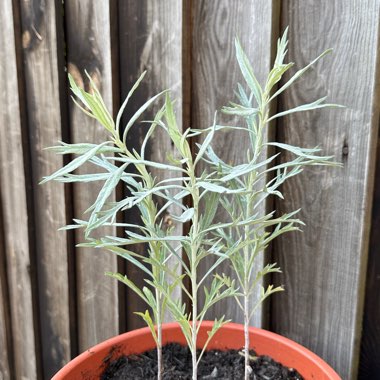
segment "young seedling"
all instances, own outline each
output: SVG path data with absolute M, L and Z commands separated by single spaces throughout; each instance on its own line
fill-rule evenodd
M 249 90 L 248 96 L 242 86 L 238 84 L 238 94 L 239 102 L 223 108 L 224 113 L 239 117 L 246 123 L 245 132 L 249 135 L 250 145 L 247 154 L 247 162 L 234 166 L 225 162 L 209 147 L 207 151 L 207 161 L 218 171 L 221 183 L 230 189 L 243 189 L 247 191 L 237 193 L 230 197 L 223 197 L 221 203 L 232 221 L 239 219 L 246 222 L 254 221 L 243 226 L 236 223 L 227 228 L 222 228 L 216 231 L 216 235 L 222 239 L 226 250 L 233 251 L 229 255 L 242 295 L 236 298 L 237 303 L 243 312 L 245 344 L 244 348 L 245 364 L 245 380 L 249 378 L 250 371 L 249 360 L 249 325 L 255 310 L 268 296 L 284 289 L 270 284 L 266 289 L 260 285 L 264 276 L 270 273 L 281 271 L 275 264 L 269 264 L 259 271 L 255 270 L 255 260 L 268 246 L 273 239 L 285 233 L 298 230 L 303 223 L 295 217 L 299 210 L 275 217 L 275 211 L 260 216 L 259 207 L 271 195 L 284 198 L 279 188 L 288 179 L 302 172 L 303 168 L 310 165 L 320 165 L 335 166 L 340 165 L 332 161 L 332 156 L 319 156 L 320 148 L 302 148 L 276 142 L 266 142 L 264 137 L 271 121 L 275 119 L 292 113 L 328 107 L 340 107 L 339 105 L 324 103 L 326 97 L 270 116 L 270 105 L 273 100 L 299 78 L 315 63 L 332 50 L 327 50 L 304 68 L 298 71 L 276 91 L 275 87 L 286 71 L 292 67 L 294 63 L 283 63 L 287 50 L 287 29 L 284 33 L 278 42 L 277 53 L 274 65 L 267 78 L 265 85 L 261 87 L 248 60 L 238 40 L 235 41 L 237 58 L 239 66 Z M 276 159 L 280 153 L 267 157 L 263 157 L 263 151 L 269 147 L 275 147 L 292 153 L 296 158 L 287 162 L 278 163 Z M 256 304 L 252 304 L 253 294 L 259 294 Z

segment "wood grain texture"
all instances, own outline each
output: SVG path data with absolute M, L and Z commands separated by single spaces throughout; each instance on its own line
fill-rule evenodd
M 7 333 L 6 318 L 7 318 L 5 309 L 7 308 L 8 304 L 5 299 L 3 285 L 0 281 L 0 344 L 3 348 L 0 353 L 0 379 L 5 380 L 11 380 L 10 373 L 11 375 L 10 368 L 10 356 L 11 352 L 10 352 L 8 344 L 9 334 L 9 329 Z M 0 252 L 3 254 L 5 252 Z
M 2 216 L 3 214 L 1 201 L 0 204 L 0 276 L 0 347 L 2 347 L 0 354 L 0 379 L 5 380 L 10 380 L 11 373 L 14 373 L 12 353 L 13 355 L 11 328 L 10 305 L 9 291 L 7 282 L 6 263 L 6 254 L 4 240 L 4 232 Z M 0 196 L 0 200 L 2 200 L 1 194 Z
M 357 379 L 364 380 L 375 380 L 380 378 L 380 352 L 378 348 L 380 347 L 380 298 L 379 294 L 380 284 L 380 256 L 379 252 L 380 242 L 380 146 L 380 139 L 379 137 L 377 147 L 375 186 L 372 210 L 372 217 L 369 252 L 367 273 L 366 280 L 366 292 L 363 322 L 363 328 L 360 357 L 359 375 Z
M 24 60 L 23 65 L 25 73 L 25 97 L 30 149 L 30 168 L 32 176 L 35 240 L 38 280 L 39 321 L 41 329 L 41 354 L 44 360 L 43 378 L 49 378 L 69 360 L 70 356 L 67 249 L 66 233 L 57 231 L 66 221 L 65 198 L 63 186 L 57 183 L 49 183 L 43 186 L 37 185 L 42 178 L 62 166 L 62 158 L 42 149 L 62 139 L 62 110 L 65 110 L 65 104 L 61 102 L 60 81 L 64 68 L 62 64 L 63 53 L 62 34 L 58 20 L 62 10 L 60 1 L 41 2 L 36 0 L 20 2 L 23 56 Z M 20 226 L 16 227 L 20 232 Z
M 379 112 L 378 84 L 376 76 L 376 52 L 379 45 L 379 1 L 332 1 L 325 7 L 314 1 L 290 1 L 282 3 L 282 26 L 289 25 L 289 60 L 296 62 L 297 68 L 303 67 L 326 48 L 334 47 L 334 53 L 319 63 L 295 86 L 287 90 L 281 97 L 281 109 L 288 109 L 302 103 L 312 101 L 327 94 L 329 101 L 348 106 L 345 110 L 325 110 L 290 115 L 278 123 L 279 138 L 283 142 L 306 147 L 322 146 L 324 153 L 333 154 L 337 160 L 344 163 L 343 169 L 311 168 L 287 183 L 282 190 L 286 200 L 277 202 L 276 209 L 282 212 L 303 208 L 300 217 L 305 223 L 304 232 L 288 234 L 278 240 L 275 248 L 277 259 L 284 272 L 279 278 L 285 285 L 286 293 L 273 297 L 272 321 L 274 330 L 289 337 L 311 349 L 331 364 L 344 379 L 355 379 L 357 374 L 363 305 L 374 169 Z
M 0 174 L 2 221 L 3 227 L 2 254 L 7 256 L 1 258 L 1 264 L 6 264 L 5 270 L 7 275 L 6 280 L 9 293 L 10 322 L 11 330 L 2 332 L 12 334 L 12 341 L 14 361 L 14 375 L 16 379 L 27 378 L 33 380 L 37 378 L 35 341 L 33 318 L 32 287 L 30 273 L 30 260 L 28 226 L 26 215 L 27 209 L 26 190 L 24 168 L 21 124 L 16 57 L 16 48 L 14 34 L 14 25 L 12 5 L 12 1 L 8 0 L 0 3 L 0 22 L 2 26 L 0 36 L 0 78 L 2 85 L 0 96 L 1 105 L 0 112 Z M 6 358 L 2 356 L 2 374 L 6 377 L 8 364 L 3 362 Z M 11 352 L 4 352 L 9 345 L 1 345 L 2 355 L 12 355 Z M 2 294 L 5 298 L 5 282 L 2 286 Z M 7 308 L 7 303 L 3 303 L 3 307 Z M 1 322 L 7 323 L 6 318 Z M 5 309 L 1 312 L 6 313 Z
M 84 86 L 86 90 L 90 90 L 89 81 L 85 74 L 85 69 L 92 78 L 101 92 L 107 107 L 112 113 L 113 105 L 113 74 L 111 68 L 110 6 L 108 1 L 71 1 L 65 3 L 68 59 L 68 70 L 78 84 Z M 78 339 L 80 352 L 110 337 L 119 334 L 118 285 L 116 281 L 104 275 L 105 271 L 117 272 L 117 257 L 105 250 L 99 250 L 84 248 L 76 248 L 77 285 Z M 109 135 L 101 125 L 86 115 L 70 100 L 70 126 L 72 143 L 87 142 L 96 144 L 109 140 Z M 82 214 L 95 200 L 104 183 L 90 183 L 88 184 L 75 184 L 73 188 L 74 215 L 80 219 L 87 217 Z M 105 228 L 93 234 L 93 236 L 115 235 L 116 228 Z M 99 170 L 91 164 L 80 169 L 77 173 L 93 173 Z M 77 231 L 76 236 L 76 243 L 84 242 L 83 231 Z M 115 200 L 115 195 L 111 195 L 109 201 Z
M 277 32 L 279 12 L 279 1 L 242 1 L 236 2 L 222 1 L 214 2 L 197 0 L 193 2 L 194 9 L 192 55 L 192 128 L 206 128 L 212 124 L 215 110 L 219 110 L 235 98 L 234 92 L 237 87 L 237 82 L 243 81 L 235 56 L 234 38 L 238 36 L 251 62 L 259 81 L 262 85 L 272 65 L 272 57 L 273 43 L 278 37 Z M 233 137 L 223 133 L 215 136 L 213 145 L 214 149 L 225 161 L 237 164 L 245 159 L 249 141 L 244 133 L 234 133 Z M 235 301 L 229 298 L 215 305 L 208 316 L 209 320 L 224 315 L 236 322 L 242 322 L 243 316 Z M 268 316 L 262 304 L 253 317 L 251 323 L 256 326 L 261 327 L 266 324 Z M 219 269 L 219 273 L 231 274 L 230 264 L 224 262 Z M 205 272 L 212 262 L 213 258 L 207 258 L 202 262 L 200 271 Z M 266 259 L 264 255 L 259 256 L 255 265 L 256 269 L 262 268 Z M 252 306 L 257 301 L 255 295 L 251 301 Z M 268 129 L 267 139 L 274 129 Z M 216 218 L 223 219 L 223 215 L 218 214 Z M 265 213 L 265 205 L 259 212 Z M 219 113 L 218 118 L 223 120 L 223 116 Z M 232 119 L 228 119 L 229 125 Z
M 176 99 L 177 120 L 181 129 L 182 118 L 182 2 L 174 0 L 159 2 L 133 0 L 126 2 L 120 2 L 119 11 L 120 53 L 120 70 L 122 101 L 138 77 L 144 70 L 148 71 L 147 75 L 127 107 L 126 116 L 129 117 L 150 97 L 170 87 L 172 98 Z M 162 162 L 167 161 L 166 156 L 171 153 L 176 156 L 170 141 L 161 131 L 157 131 L 149 146 L 147 156 L 151 160 Z M 147 306 L 132 293 L 128 291 L 126 300 L 127 326 L 129 330 L 142 326 L 143 322 L 136 317 L 132 312 L 146 310 Z M 128 146 L 133 147 L 139 147 L 146 131 L 145 126 L 138 126 L 132 129 L 128 137 Z M 144 284 L 142 273 L 128 264 L 126 273 L 139 284 Z M 151 120 L 162 104 L 163 99 L 157 103 L 143 116 L 142 120 Z M 174 173 L 152 170 L 152 174 L 159 180 L 172 177 Z M 128 213 L 126 217 L 129 221 L 139 222 L 139 216 L 135 213 Z M 181 233 L 182 225 L 174 225 L 173 234 Z M 173 226 L 173 222 L 167 215 L 163 217 L 165 222 Z M 168 212 L 178 215 L 178 208 L 171 208 Z M 145 252 L 145 248 L 140 246 L 133 249 Z M 173 296 L 180 297 L 179 289 Z M 171 319 L 168 314 L 166 320 Z

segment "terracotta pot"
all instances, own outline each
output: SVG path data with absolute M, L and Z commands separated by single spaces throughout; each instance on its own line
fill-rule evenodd
M 52 380 L 70 380 L 97 379 L 111 358 L 113 360 L 124 354 L 126 355 L 140 353 L 155 347 L 149 328 L 142 328 L 117 336 L 97 345 L 83 353 L 69 363 L 54 376 Z M 277 334 L 257 328 L 250 328 L 251 348 L 261 355 L 267 355 L 286 366 L 294 368 L 307 380 L 341 380 L 340 376 L 328 365 L 316 355 L 302 346 Z M 209 349 L 240 349 L 244 346 L 243 325 L 229 323 L 216 333 L 209 345 Z M 175 342 L 185 345 L 185 340 L 178 323 L 163 324 L 163 343 Z M 211 330 L 213 322 L 204 322 L 200 330 L 199 339 L 200 348 L 207 338 L 207 331 Z

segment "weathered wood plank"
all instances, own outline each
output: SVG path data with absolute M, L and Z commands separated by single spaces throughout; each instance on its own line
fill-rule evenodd
M 343 379 L 355 379 L 357 374 L 363 305 L 366 267 L 377 133 L 379 117 L 378 88 L 376 84 L 376 54 L 379 43 L 379 11 L 380 1 L 332 1 L 323 7 L 315 1 L 290 1 L 282 3 L 282 26 L 289 25 L 289 60 L 297 63 L 297 67 L 302 67 L 326 48 L 334 47 L 334 54 L 315 66 L 298 85 L 286 91 L 280 99 L 284 109 L 319 98 L 327 93 L 330 100 L 348 107 L 344 110 L 325 110 L 292 115 L 283 119 L 278 126 L 281 141 L 296 145 L 313 147 L 320 144 L 326 153 L 335 155 L 336 159 L 343 162 L 344 169 L 311 168 L 287 183 L 282 190 L 286 201 L 278 201 L 276 207 L 282 213 L 302 207 L 300 218 L 306 222 L 303 233 L 291 233 L 278 240 L 275 248 L 276 258 L 285 273 L 278 278 L 285 283 L 286 293 L 273 298 L 273 326 L 276 331 L 303 344 L 321 356 L 335 368 Z
M 126 112 L 127 117 L 132 115 L 148 98 L 167 88 L 172 88 L 172 97 L 176 99 L 177 119 L 180 126 L 182 121 L 182 2 L 173 0 L 163 2 L 141 1 L 120 2 L 119 11 L 121 92 L 123 100 L 142 71 L 147 70 L 148 74 L 135 96 L 131 99 L 130 106 Z M 169 139 L 161 131 L 157 131 L 149 146 L 148 154 L 149 160 L 166 161 L 166 154 L 175 153 Z M 127 329 L 133 329 L 144 324 L 131 312 L 146 310 L 146 305 L 136 298 L 134 294 L 128 291 L 126 303 L 127 309 Z M 143 126 L 132 129 L 127 143 L 132 147 L 139 146 L 146 130 Z M 141 273 L 128 264 L 127 269 L 128 275 L 138 283 L 143 284 Z M 171 172 L 152 171 L 153 175 L 159 180 L 173 176 Z M 159 107 L 158 103 L 144 115 L 143 120 L 150 120 Z M 181 233 L 181 225 L 175 225 L 172 234 Z M 128 213 L 127 218 L 138 222 L 138 216 Z M 171 208 L 168 212 L 179 214 L 177 208 Z M 142 246 L 133 249 L 144 250 Z M 166 218 L 166 222 L 173 223 Z M 167 320 L 171 317 L 167 316 Z
M 62 139 L 62 117 L 66 107 L 61 97 L 60 88 L 61 77 L 64 69 L 62 63 L 63 56 L 62 29 L 59 23 L 62 5 L 59 1 L 43 2 L 37 0 L 30 2 L 20 2 L 22 32 L 23 64 L 25 75 L 25 98 L 30 148 L 30 168 L 32 175 L 32 182 L 34 209 L 34 223 L 36 256 L 38 279 L 39 322 L 41 327 L 41 346 L 43 361 L 43 378 L 50 378 L 70 357 L 69 315 L 68 306 L 68 278 L 66 234 L 56 230 L 66 223 L 65 197 L 63 186 L 56 183 L 49 183 L 43 186 L 38 186 L 38 182 L 45 176 L 62 166 L 62 157 L 55 156 L 42 149 Z M 17 238 L 18 242 L 27 242 L 25 238 Z M 14 212 L 14 215 L 24 215 L 19 212 Z M 20 235 L 20 225 L 16 230 Z M 28 373 L 25 378 L 31 378 Z
M 2 285 L 0 282 L 0 293 L 1 291 L 0 298 L 0 344 L 3 348 L 0 354 L 0 378 L 3 380 L 10 380 L 10 355 L 8 343 L 8 339 L 9 330 L 7 334 L 7 327 L 5 322 L 6 320 L 5 309 L 6 305 L 5 300 L 2 293 L 3 293 Z
M 37 375 L 34 325 L 33 318 L 32 287 L 30 273 L 30 260 L 28 226 L 26 215 L 27 211 L 26 188 L 24 174 L 23 150 L 20 111 L 20 105 L 16 57 L 16 43 L 15 39 L 12 0 L 1 1 L 0 8 L 0 22 L 2 29 L 0 36 L 0 78 L 2 85 L 0 96 L 1 107 L 0 112 L 0 181 L 1 189 L 0 193 L 2 206 L 3 238 L 2 244 L 6 258 L 2 258 L 1 263 L 6 263 L 6 270 L 9 295 L 11 322 L 11 330 L 4 333 L 11 333 L 14 359 L 14 376 L 19 379 L 23 378 L 36 379 Z M 6 369 L 9 365 L 2 363 L 5 378 L 7 376 Z M 8 345 L 1 346 L 3 353 Z
M 13 349 L 11 343 L 11 326 L 9 294 L 8 290 L 6 270 L 6 263 L 4 239 L 2 215 L 2 205 L 0 201 L 0 274 L 0 346 L 2 349 L 0 352 L 0 379 L 5 380 L 11 380 L 11 374 L 15 369 L 11 369 L 13 364 L 12 355 Z M 0 194 L 0 200 L 2 199 Z
M 358 379 L 376 379 L 380 378 L 380 352 L 378 348 L 380 347 L 380 298 L 379 294 L 380 284 L 380 257 L 379 253 L 380 241 L 380 146 L 380 137 L 377 146 L 376 170 L 375 181 L 375 187 L 372 210 L 372 219 L 369 250 L 368 265 L 366 280 L 366 292 L 363 322 L 363 328 L 360 357 L 359 375 Z
M 241 76 L 235 56 L 234 37 L 238 36 L 255 70 L 255 74 L 261 85 L 269 72 L 272 61 L 273 42 L 278 38 L 279 1 L 246 1 L 234 2 L 233 7 L 229 1 L 222 1 L 214 2 L 197 0 L 193 2 L 194 10 L 193 34 L 192 87 L 192 127 L 199 128 L 206 128 L 212 124 L 215 110 L 219 110 L 233 100 L 237 82 L 242 82 Z M 234 137 L 223 134 L 217 135 L 213 144 L 214 148 L 225 161 L 236 164 L 245 159 L 249 141 L 244 133 L 234 133 Z M 223 315 L 237 322 L 242 322 L 243 316 L 234 299 L 229 299 L 218 303 L 212 309 L 208 317 L 212 319 Z M 266 324 L 268 316 L 265 311 L 265 304 L 258 308 L 251 322 L 255 326 L 261 327 Z M 223 263 L 218 271 L 231 274 L 230 263 Z M 200 270 L 205 272 L 213 260 L 208 258 L 203 261 Z M 256 265 L 257 270 L 262 267 L 266 257 L 262 254 L 258 259 Z M 274 130 L 268 130 L 267 139 Z M 253 296 L 251 304 L 255 303 L 257 298 Z M 223 219 L 223 215 L 218 214 L 218 218 Z M 259 211 L 264 213 L 265 206 Z M 223 117 L 219 113 L 218 118 Z
M 90 90 L 89 81 L 85 74 L 85 69 L 97 85 L 105 101 L 106 106 L 112 111 L 114 104 L 112 93 L 113 89 L 113 75 L 111 67 L 111 22 L 110 5 L 108 1 L 99 1 L 95 2 L 89 1 L 71 1 L 65 3 L 67 40 L 68 71 L 72 74 L 77 83 Z M 97 250 L 79 247 L 76 251 L 77 285 L 78 336 L 79 349 L 81 351 L 112 336 L 117 335 L 119 331 L 118 291 L 118 285 L 115 280 L 105 276 L 104 271 L 117 271 L 117 257 L 104 250 Z M 100 143 L 110 138 L 101 125 L 87 116 L 70 101 L 70 119 L 71 139 L 73 143 L 83 142 Z M 104 183 L 75 184 L 73 189 L 74 213 L 77 217 L 82 218 L 84 212 L 95 200 Z M 102 236 L 115 234 L 115 228 L 105 228 L 98 232 Z M 92 166 L 88 165 L 77 172 L 94 172 L 98 170 Z M 83 232 L 76 232 L 76 243 L 83 242 Z M 115 194 L 108 199 L 115 200 Z

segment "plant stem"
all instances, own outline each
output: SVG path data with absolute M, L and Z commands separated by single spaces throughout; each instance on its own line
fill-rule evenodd
M 161 310 L 161 293 L 156 289 L 155 293 L 156 297 L 157 307 L 157 316 L 156 320 L 157 330 L 157 380 L 162 380 L 163 363 L 162 360 L 162 331 Z
M 247 380 L 249 379 L 250 372 L 249 369 L 249 349 L 250 345 L 249 330 L 249 296 L 246 292 L 244 295 L 244 348 L 245 366 L 244 375 L 244 379 Z
M 197 313 L 197 289 L 196 276 L 196 272 L 192 270 L 192 294 L 193 298 L 192 311 L 192 320 L 193 318 L 192 325 L 192 378 L 193 380 L 197 380 L 197 350 L 196 346 L 197 342 L 197 323 L 196 319 Z
M 162 354 L 162 292 L 156 288 L 155 290 L 156 308 L 156 316 L 157 338 L 157 380 L 162 380 L 163 367 Z M 148 215 L 147 226 L 149 223 L 153 230 L 154 229 L 156 212 L 157 212 L 152 196 L 150 194 L 145 200 L 148 211 L 149 209 Z M 151 175 L 149 174 L 144 166 L 137 167 L 137 169 L 145 179 L 147 188 L 151 189 L 154 185 Z M 114 135 L 115 143 L 119 148 L 123 149 L 126 156 L 130 158 L 134 158 L 132 154 L 128 150 L 125 144 L 120 139 L 118 135 Z M 161 283 L 161 273 L 154 265 L 152 268 L 153 275 L 155 280 Z M 158 256 L 157 243 L 149 243 L 151 254 Z M 153 234 L 151 237 L 155 237 Z
M 197 267 L 196 262 L 199 246 L 198 241 L 199 227 L 198 223 L 199 213 L 199 190 L 196 186 L 195 168 L 191 162 L 189 165 L 189 171 L 190 183 L 193 201 L 194 213 L 190 239 L 191 239 L 191 272 L 192 294 L 192 348 L 192 380 L 197 380 L 197 371 L 198 367 L 197 360 L 197 319 L 198 313 L 197 292 L 198 288 L 197 279 Z
M 248 263 L 249 259 L 248 254 L 249 256 L 248 245 L 244 250 L 244 295 L 244 354 L 245 360 L 244 379 L 247 380 L 249 379 L 249 349 L 250 345 L 249 334 L 249 324 L 250 320 L 249 315 L 250 315 L 249 304 L 249 272 Z M 249 239 L 249 228 L 247 225 L 244 229 L 245 231 L 244 236 L 245 234 L 245 239 Z M 251 203 L 248 198 L 247 207 L 247 215 L 249 215 Z
M 243 286 L 244 296 L 244 354 L 245 360 L 244 379 L 248 380 L 250 375 L 249 354 L 250 343 L 249 334 L 250 313 L 249 304 L 249 298 L 250 294 L 249 287 L 249 278 L 252 267 L 249 268 L 249 246 L 245 246 L 244 251 L 244 282 Z M 246 197 L 246 206 L 245 215 L 246 219 L 250 217 L 252 212 L 253 192 L 253 185 L 256 174 L 254 173 L 250 173 L 248 181 L 248 194 Z M 258 130 L 258 134 L 254 148 L 254 161 L 258 158 L 261 152 L 262 146 L 262 132 L 265 121 L 260 117 Z M 246 241 L 250 239 L 250 226 L 244 226 L 244 237 Z

